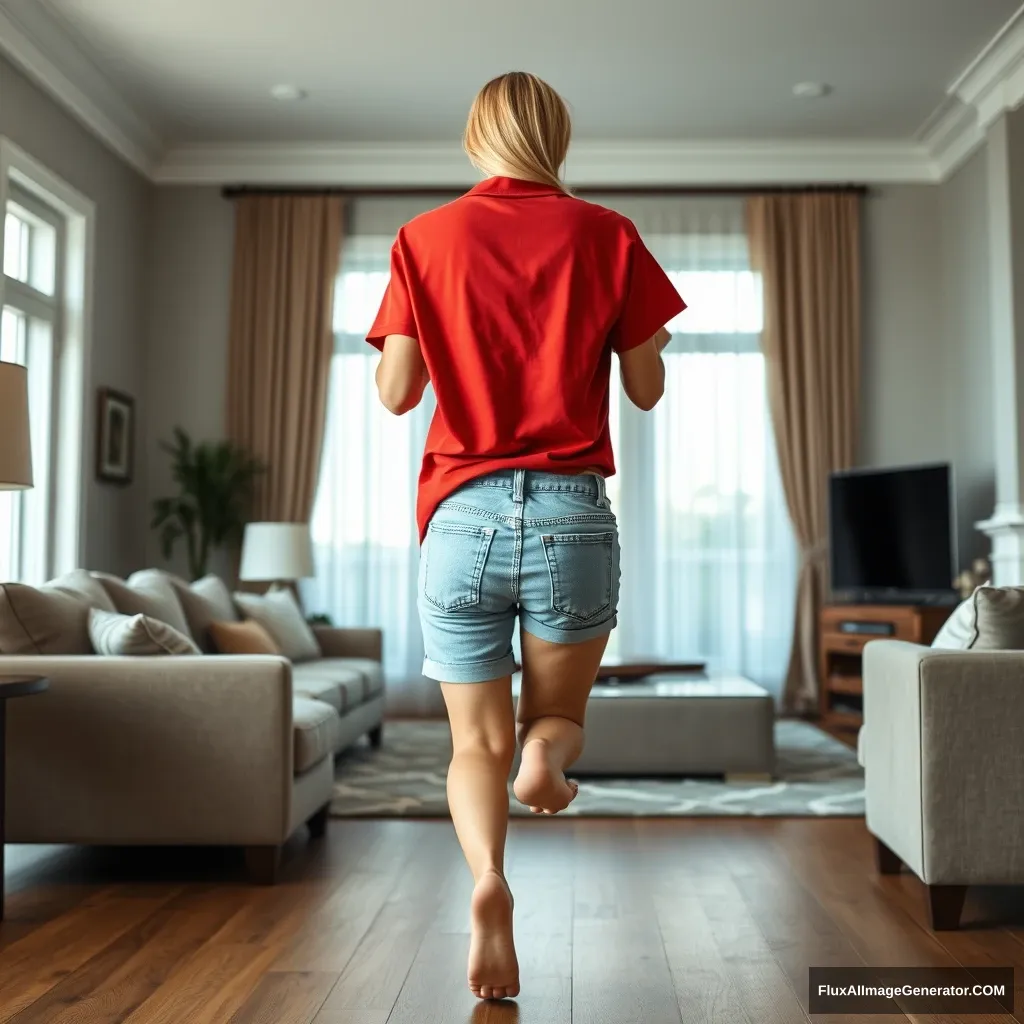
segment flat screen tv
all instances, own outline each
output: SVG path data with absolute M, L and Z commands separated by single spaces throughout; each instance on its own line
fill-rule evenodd
M 956 560 L 951 468 L 947 463 L 880 470 L 857 470 L 831 474 L 829 486 L 830 558 L 832 592 L 837 600 L 870 603 L 951 603 L 956 599 L 951 583 L 956 574 Z

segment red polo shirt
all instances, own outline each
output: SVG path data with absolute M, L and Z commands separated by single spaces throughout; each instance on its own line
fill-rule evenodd
M 438 403 L 426 441 L 417 504 L 417 520 L 421 541 L 437 505 L 465 482 L 496 470 L 513 468 L 561 473 L 593 471 L 609 477 L 615 470 L 608 420 L 611 355 L 644 343 L 686 306 L 627 218 L 539 183 L 500 177 L 488 179 L 455 201 L 417 217 L 401 229 L 392 250 L 390 283 L 367 340 L 380 350 L 387 335 L 400 334 L 418 339 Z

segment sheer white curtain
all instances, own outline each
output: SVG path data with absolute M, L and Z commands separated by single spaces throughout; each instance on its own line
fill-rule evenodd
M 778 693 L 789 651 L 796 564 L 794 543 L 782 494 L 765 397 L 763 359 L 760 353 L 761 306 L 760 281 L 749 269 L 741 200 L 616 199 L 605 201 L 630 216 L 691 307 L 670 326 L 675 338 L 666 353 L 667 397 L 652 415 L 639 412 L 612 386 L 612 425 L 620 474 L 608 482 L 622 531 L 623 577 L 620 624 L 611 641 L 613 653 L 649 657 L 706 659 L 714 670 L 744 674 Z M 434 404 L 429 388 L 424 403 L 408 417 L 394 418 L 379 408 L 373 378 L 378 356 L 362 341 L 386 286 L 391 242 L 399 225 L 418 211 L 408 203 L 377 200 L 357 205 L 342 261 L 335 318 L 336 340 L 323 468 L 312 524 L 318 575 L 303 588 L 308 611 L 328 614 L 337 624 L 382 626 L 385 633 L 385 666 L 393 699 L 402 707 L 429 706 L 435 689 L 421 677 L 422 645 L 416 615 L 415 589 L 418 549 L 414 520 L 415 491 L 424 440 Z
M 363 340 L 382 298 L 388 279 L 392 235 L 357 235 L 345 243 L 335 309 L 335 354 L 332 361 L 327 425 L 320 481 L 311 524 L 317 576 L 303 586 L 303 599 L 308 612 L 326 614 L 338 625 L 383 627 L 385 642 L 384 659 L 392 703 L 413 709 L 421 704 L 423 650 L 416 609 L 416 583 L 419 551 L 415 519 L 415 498 L 421 458 L 434 403 L 432 389 L 428 388 L 422 404 L 405 417 L 395 417 L 381 408 L 373 379 L 379 356 Z
M 706 660 L 713 671 L 742 673 L 779 695 L 790 648 L 797 553 L 781 485 L 767 405 L 760 340 L 762 305 L 760 277 L 750 272 L 741 199 L 609 199 L 605 202 L 629 216 L 690 307 L 669 326 L 674 339 L 665 353 L 666 396 L 652 414 L 640 412 L 613 389 L 613 415 L 618 473 L 609 485 L 620 520 L 623 571 L 619 627 L 611 641 L 616 655 Z

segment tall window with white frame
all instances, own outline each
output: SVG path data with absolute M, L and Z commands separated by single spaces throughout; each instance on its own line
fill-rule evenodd
M 40 583 L 50 575 L 53 563 L 54 531 L 53 503 L 55 462 L 53 455 L 59 388 L 58 373 L 61 326 L 66 217 L 12 182 L 8 188 L 4 230 L 3 265 L 4 280 L 2 318 L 0 325 L 0 360 L 25 365 L 28 371 L 30 420 L 35 488 L 26 492 L 0 492 L 0 579 Z

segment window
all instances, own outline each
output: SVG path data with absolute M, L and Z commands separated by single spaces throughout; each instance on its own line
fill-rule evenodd
M 87 270 L 92 220 L 92 205 L 5 139 L 0 142 L 0 193 L 4 214 L 0 292 L 0 360 L 22 364 L 28 371 L 30 431 L 33 460 L 34 488 L 23 492 L 0 492 L 0 578 L 37 584 L 78 564 L 81 510 L 84 389 L 88 310 Z
M 60 331 L 59 290 L 63 251 L 63 224 L 60 215 L 12 186 L 7 197 L 4 238 L 4 301 L 0 326 L 0 360 L 25 365 L 28 370 L 30 423 L 35 487 L 27 492 L 0 492 L 0 578 L 42 582 L 49 576 L 52 547 L 50 511 L 52 488 L 51 427 L 54 411 L 55 343 Z
M 619 520 L 623 551 L 619 628 L 612 634 L 610 653 L 629 656 L 706 659 L 712 669 L 739 672 L 779 691 L 789 653 L 796 568 L 795 546 L 783 495 L 768 412 L 760 339 L 763 317 L 761 280 L 749 267 L 741 213 L 729 230 L 705 231 L 700 223 L 665 234 L 647 233 L 644 238 L 690 306 L 669 325 L 674 340 L 665 353 L 667 398 L 649 415 L 630 405 L 615 380 L 611 391 L 610 424 L 619 472 L 607 482 Z M 391 237 L 366 235 L 348 239 L 335 294 L 335 351 L 329 396 L 329 416 L 321 479 L 312 525 L 318 563 L 317 577 L 306 589 L 307 606 L 352 624 L 385 625 L 386 667 L 394 684 L 418 686 L 421 658 L 415 608 L 418 545 L 413 520 L 418 469 L 434 400 L 429 389 L 423 406 L 401 419 L 380 411 L 373 381 L 378 356 L 363 341 L 387 286 Z

